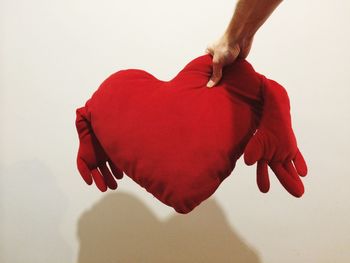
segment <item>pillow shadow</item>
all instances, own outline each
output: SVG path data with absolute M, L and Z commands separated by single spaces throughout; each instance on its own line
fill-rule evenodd
M 80 218 L 78 224 L 79 252 L 77 263 L 97 262 L 102 263 L 123 262 L 150 262 L 154 263 L 161 262 L 216 262 L 257 263 L 261 262 L 256 251 L 248 245 L 242 239 L 230 226 L 222 210 L 216 200 L 211 198 L 204 202 L 192 212 L 186 215 L 177 214 L 164 221 L 160 220 L 137 198 L 129 194 L 120 192 L 106 195 L 88 211 L 83 213 Z

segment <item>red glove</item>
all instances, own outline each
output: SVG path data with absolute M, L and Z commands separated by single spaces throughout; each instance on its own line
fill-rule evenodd
M 87 119 L 88 114 L 85 107 L 81 107 L 76 110 L 76 119 L 75 123 L 79 138 L 80 143 L 77 158 L 77 165 L 79 172 L 87 184 L 91 185 L 94 180 L 98 188 L 103 192 L 107 190 L 107 186 L 111 189 L 117 189 L 117 183 L 113 176 L 120 180 L 123 176 L 123 172 L 116 166 L 110 160 L 101 146 L 95 135 L 93 131 L 90 123 Z M 107 161 L 113 173 L 111 173 L 106 164 Z
M 245 149 L 244 158 L 246 164 L 251 165 L 257 162 L 257 183 L 260 190 L 265 193 L 268 192 L 270 185 L 268 174 L 268 165 L 270 166 L 280 182 L 289 193 L 296 197 L 302 196 L 304 192 L 304 186 L 299 176 L 306 176 L 307 172 L 307 166 L 302 155 L 298 149 L 296 139 L 292 129 L 290 111 L 290 104 L 287 92 L 280 84 L 261 75 L 263 85 L 262 86 L 263 99 L 264 101 L 261 121 L 256 132 L 249 142 Z

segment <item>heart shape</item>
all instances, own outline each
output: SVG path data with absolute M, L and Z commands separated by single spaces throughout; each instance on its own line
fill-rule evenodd
M 219 85 L 210 89 L 205 86 L 212 73 L 212 57 L 208 54 L 192 60 L 171 81 L 161 81 L 145 71 L 136 69 L 121 70 L 108 77 L 86 103 L 84 107 L 78 108 L 76 124 L 80 140 L 80 144 L 77 161 L 79 171 L 87 183 L 91 184 L 93 179 L 102 192 L 108 188 L 115 189 L 117 185 L 107 167 L 107 161 L 116 179 L 122 178 L 124 173 L 166 205 L 173 207 L 178 213 L 188 213 L 213 194 L 224 179 L 231 174 L 238 158 L 242 155 L 249 140 L 257 129 L 262 111 L 262 78 L 245 59 L 238 59 L 235 63 L 224 68 L 223 77 Z

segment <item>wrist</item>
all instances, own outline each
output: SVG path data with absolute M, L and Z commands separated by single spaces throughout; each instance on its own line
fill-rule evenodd
M 230 29 L 229 27 L 225 32 L 222 38 L 224 42 L 226 42 L 229 47 L 233 47 L 237 45 L 242 46 L 242 42 L 243 44 L 246 40 L 251 39 L 255 36 L 254 35 L 253 31 L 251 32 L 242 28 Z

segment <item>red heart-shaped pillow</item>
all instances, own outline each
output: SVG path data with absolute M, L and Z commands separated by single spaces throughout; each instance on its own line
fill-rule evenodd
M 122 178 L 122 171 L 164 203 L 172 207 L 179 213 L 187 213 L 214 193 L 220 184 L 233 170 L 237 160 L 242 154 L 249 140 L 257 129 L 262 111 L 262 78 L 246 60 L 239 59 L 233 64 L 224 68 L 223 77 L 219 85 L 210 89 L 205 86 L 212 73 L 212 56 L 204 55 L 193 60 L 170 81 L 162 81 L 142 70 L 132 69 L 119 71 L 106 79 L 83 107 L 76 109 L 77 117 L 76 124 L 80 140 L 80 144 L 77 161 L 79 171 L 87 183 L 91 184 L 93 179 L 102 192 L 108 188 L 115 189 L 117 185 L 113 178 L 113 173 L 116 178 Z M 112 171 L 106 166 L 107 161 Z

